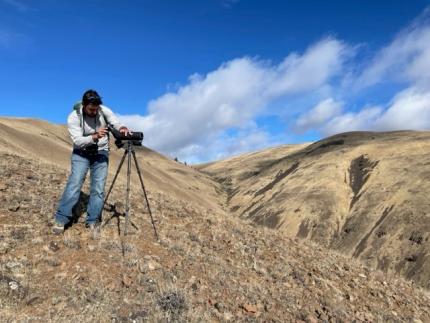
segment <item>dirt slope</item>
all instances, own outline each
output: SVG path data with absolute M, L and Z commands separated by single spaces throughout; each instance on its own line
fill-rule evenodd
M 383 133 L 356 132 L 337 135 L 306 146 L 286 146 L 219 162 L 200 166 L 201 170 L 212 175 L 229 190 L 228 206 L 231 213 L 241 218 L 247 218 L 258 224 L 277 229 L 289 237 L 306 238 L 365 261 L 369 266 L 393 273 L 398 273 L 430 288 L 430 215 L 430 133 L 403 131 Z
M 207 176 L 190 167 L 185 167 L 181 164 L 174 162 L 158 153 L 147 148 L 143 147 L 136 150 L 140 168 L 147 186 L 156 192 L 168 193 L 184 201 L 191 201 L 201 204 L 207 208 L 220 211 L 221 207 L 217 197 L 221 186 Z M 0 118 L 0 151 L 13 152 L 22 156 L 35 159 L 37 162 L 50 163 L 69 171 L 72 145 L 69 135 L 65 126 L 51 124 L 43 120 Z M 112 179 L 123 155 L 123 150 L 119 150 L 111 140 L 111 151 L 109 173 Z M 140 186 L 138 177 L 133 165 L 133 172 L 136 176 L 132 177 L 132 185 Z M 126 177 L 126 163 L 122 168 L 122 175 L 119 179 L 119 183 L 125 183 L 122 179 Z M 65 183 L 61 183 L 56 189 L 63 190 Z
M 96 237 L 89 233 L 82 224 L 83 216 L 60 237 L 51 235 L 52 213 L 59 194 L 54 187 L 66 179 L 67 174 L 64 170 L 17 156 L 1 153 L 1 195 L 0 222 L 1 229 L 0 317 L 2 322 L 16 321 L 59 322 L 77 321 L 81 322 L 108 321 L 120 322 L 201 321 L 336 322 L 362 321 L 423 322 L 430 320 L 429 294 L 419 287 L 398 277 L 366 268 L 360 263 L 326 250 L 320 246 L 299 240 L 292 240 L 271 229 L 255 228 L 240 220 L 209 212 L 195 204 L 182 202 L 169 195 L 151 194 L 151 201 L 161 241 L 155 241 L 147 212 L 141 200 L 133 193 L 131 220 L 139 230 L 129 226 L 129 235 L 122 239 L 117 229 L 124 227 L 124 220 L 115 218 Z M 120 193 L 114 192 L 113 201 L 121 200 Z M 113 213 L 105 211 L 105 217 L 110 217 Z
M 59 322 L 90 322 L 99 321 L 128 322 L 159 321 L 190 322 L 212 321 L 251 322 L 347 322 L 354 321 L 426 322 L 430 320 L 429 294 L 413 282 L 365 266 L 360 262 L 306 240 L 289 238 L 281 231 L 254 225 L 231 215 L 222 208 L 222 185 L 191 168 L 174 162 L 148 149 L 138 150 L 139 163 L 145 164 L 145 178 L 160 240 L 155 241 L 147 210 L 137 185 L 132 184 L 129 236 L 122 236 L 124 225 L 123 180 L 110 198 L 116 210 L 104 210 L 104 220 L 116 215 L 99 234 L 91 234 L 82 224 L 89 183 L 84 187 L 80 204 L 76 210 L 77 220 L 61 237 L 50 234 L 54 211 L 68 174 L 68 157 L 67 134 L 61 126 L 53 126 L 41 121 L 0 119 L 2 132 L 8 134 L 8 140 L 0 145 L 0 321 Z M 65 156 L 50 160 L 45 152 L 61 147 L 57 135 L 64 140 Z M 26 131 L 29 137 L 38 136 L 45 142 L 36 149 L 27 144 Z M 111 172 L 115 170 L 116 162 L 110 164 Z M 36 135 L 44 130 L 49 136 Z M 25 122 L 33 127 L 31 133 Z

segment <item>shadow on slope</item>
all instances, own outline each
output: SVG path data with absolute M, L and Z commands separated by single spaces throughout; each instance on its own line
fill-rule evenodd
M 67 172 L 58 167 L 6 153 L 0 153 L 0 225 L 2 229 L 0 237 L 0 316 L 3 321 L 32 319 L 38 321 L 66 321 L 72 319 L 88 323 L 95 320 L 121 322 L 128 321 L 233 321 L 325 321 L 336 320 L 347 321 L 353 319 L 364 321 L 429 321 L 430 315 L 428 295 L 413 284 L 365 267 L 358 262 L 327 251 L 317 245 L 289 239 L 276 232 L 262 227 L 257 230 L 244 222 L 206 209 L 197 203 L 186 202 L 165 193 L 150 191 L 150 202 L 153 208 L 161 240 L 154 241 L 151 226 L 138 192 L 133 188 L 131 202 L 133 206 L 131 216 L 138 229 L 130 229 L 130 234 L 121 238 L 114 223 L 110 224 L 96 238 L 80 224 L 75 224 L 61 236 L 54 236 L 50 233 L 55 207 L 61 192 L 57 188 L 67 179 Z M 122 191 L 114 191 L 112 198 L 119 201 L 122 197 Z M 120 220 L 120 227 L 124 228 L 124 222 Z
M 370 266 L 389 272 L 395 272 L 412 279 L 428 288 L 430 279 L 430 260 L 427 256 L 430 249 L 429 235 L 430 223 L 428 212 L 430 205 L 427 196 L 430 191 L 430 136 L 429 132 L 396 131 L 383 133 L 369 132 L 354 132 L 335 135 L 312 144 L 294 148 L 288 146 L 271 149 L 253 155 L 249 154 L 214 163 L 199 166 L 200 170 L 212 176 L 224 186 L 227 191 L 226 207 L 235 216 L 250 220 L 256 224 L 278 229 L 288 236 L 308 239 L 365 261 Z M 422 238 L 420 244 L 413 243 L 409 238 L 417 231 Z

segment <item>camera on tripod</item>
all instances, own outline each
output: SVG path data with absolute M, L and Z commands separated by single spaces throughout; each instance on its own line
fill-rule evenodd
M 130 202 L 130 186 L 131 164 L 133 158 L 139 178 L 150 216 L 156 239 L 159 240 L 158 235 L 152 213 L 143 181 L 143 177 L 139 167 L 135 151 L 134 146 L 142 146 L 143 136 L 143 132 L 133 132 L 126 135 L 115 129 L 112 126 L 108 125 L 108 129 L 113 135 L 116 140 L 115 143 L 118 148 L 124 148 L 124 154 L 120 162 L 117 170 L 103 204 L 105 205 L 109 197 L 116 180 L 120 172 L 122 166 L 127 156 L 127 189 L 125 216 L 124 235 L 127 235 L 127 226 L 129 214 Z M 114 214 L 111 218 L 104 222 L 102 226 L 104 226 L 117 214 Z
M 122 148 L 127 141 L 132 143 L 132 145 L 137 146 L 141 146 L 143 141 L 144 136 L 142 132 L 135 132 L 129 133 L 126 135 L 117 130 L 110 125 L 108 125 L 108 129 L 113 135 L 115 139 L 115 144 L 118 148 Z

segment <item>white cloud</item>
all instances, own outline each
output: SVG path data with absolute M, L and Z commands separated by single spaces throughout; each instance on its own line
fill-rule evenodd
M 174 157 L 180 155 L 191 158 L 197 151 L 204 151 L 206 155 L 199 154 L 202 159 L 222 154 L 227 151 L 233 153 L 244 150 L 244 145 L 231 145 L 228 140 L 216 140 L 226 134 L 222 133 L 230 128 L 243 132 L 255 118 L 265 113 L 272 102 L 285 96 L 315 91 L 326 86 L 330 79 L 339 74 L 350 49 L 338 40 L 330 38 L 318 42 L 301 55 L 294 53 L 289 55 L 278 65 L 252 58 L 246 57 L 233 60 L 221 65 L 218 69 L 205 75 L 194 75 L 190 77 L 189 83 L 181 87 L 175 92 L 168 93 L 149 103 L 147 116 L 121 116 L 122 120 L 132 128 L 145 132 L 148 146 Z M 258 138 L 258 146 L 264 141 L 269 144 L 269 136 L 263 135 L 261 131 L 252 131 L 248 138 Z M 248 145 L 249 149 L 255 148 L 256 143 L 252 146 Z M 241 140 L 234 135 L 235 140 Z
M 393 102 L 383 114 L 374 121 L 374 128 L 378 130 L 391 130 L 402 129 L 425 130 L 430 129 L 430 91 L 424 91 L 414 88 L 409 88 L 395 96 Z
M 320 102 L 313 108 L 308 112 L 299 117 L 296 123 L 296 131 L 303 132 L 308 130 L 312 128 L 318 128 L 332 118 L 340 114 L 342 111 L 343 102 L 334 101 L 331 97 Z
M 430 7 L 407 28 L 397 35 L 397 37 L 387 46 L 379 51 L 368 66 L 364 69 L 355 82 L 355 87 L 359 89 L 391 80 L 399 82 L 424 83 L 428 86 L 430 82 L 430 73 L 427 72 L 430 68 Z
M 430 9 L 426 9 L 421 16 L 394 38 L 392 42 L 378 51 L 366 64 L 355 53 L 364 47 L 353 47 L 333 38 L 327 38 L 311 46 L 303 53 L 290 53 L 278 64 L 254 58 L 245 57 L 232 60 L 223 64 L 216 70 L 205 75 L 193 74 L 187 83 L 150 102 L 147 116 L 121 116 L 122 120 L 132 128 L 144 131 L 146 136 L 146 145 L 171 156 L 192 162 L 211 160 L 279 143 L 272 134 L 257 125 L 256 120 L 265 115 L 300 116 L 294 120 L 287 120 L 294 125 L 293 130 L 302 133 L 307 130 L 316 130 L 323 135 L 359 130 L 430 129 L 430 44 Z M 379 84 L 404 88 L 394 94 L 389 102 L 369 103 L 377 101 L 371 97 L 364 97 L 370 92 L 362 90 Z M 361 103 L 362 109 L 357 110 L 357 98 Z M 289 112 L 279 111 L 281 105 Z
M 246 152 L 261 149 L 265 147 L 281 144 L 276 141 L 267 133 L 255 127 L 250 127 L 241 130 L 233 136 L 225 133 L 221 133 L 217 136 L 210 137 L 206 139 L 204 144 L 197 144 L 189 145 L 178 151 L 177 157 L 181 160 L 186 161 L 189 163 L 196 163 L 207 160 L 213 161 L 225 158 L 229 156 L 235 155 Z
M 395 94 L 391 100 L 383 106 L 371 107 L 365 107 L 357 112 L 346 112 L 342 115 L 335 116 L 326 122 L 320 129 L 323 135 L 329 135 L 340 132 L 359 130 L 374 130 L 379 131 L 408 129 L 409 130 L 425 130 L 430 128 L 430 72 L 430 25 L 430 9 L 426 9 L 423 14 L 397 36 L 390 44 L 379 51 L 369 65 L 361 72 L 354 85 L 358 89 L 372 86 L 379 83 L 386 84 L 393 82 L 397 82 L 401 84 L 406 84 L 404 89 Z
M 332 77 L 339 74 L 342 70 L 345 59 L 349 57 L 352 53 L 352 48 L 337 40 L 330 38 L 317 43 L 311 47 L 301 56 L 294 54 L 289 54 L 280 65 L 276 67 L 276 71 L 273 79 L 268 86 L 267 90 L 268 94 L 277 96 L 288 93 L 297 93 L 306 91 L 310 89 L 315 89 L 325 84 Z
M 367 107 L 356 113 L 348 112 L 343 114 L 335 117 L 326 123 L 321 129 L 322 133 L 327 136 L 343 132 L 362 130 L 375 130 L 374 125 L 376 118 L 380 117 L 383 110 L 379 107 Z
M 421 91 L 415 88 L 409 88 L 396 95 L 391 103 L 385 111 L 382 107 L 377 106 L 373 107 L 366 107 L 357 112 L 347 112 L 331 119 L 320 128 L 321 132 L 325 135 L 330 135 L 342 132 L 362 130 L 382 131 L 399 130 L 428 130 L 430 127 L 430 92 L 425 91 Z

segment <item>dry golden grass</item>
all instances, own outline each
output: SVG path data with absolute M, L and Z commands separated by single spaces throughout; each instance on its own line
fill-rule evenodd
M 150 150 L 142 149 L 138 153 L 160 239 L 155 241 L 152 227 L 136 175 L 133 173 L 130 219 L 136 229 L 130 223 L 126 237 L 120 234 L 125 222 L 123 216 L 115 217 L 95 236 L 83 226 L 88 188 L 88 182 L 83 188 L 81 204 L 77 209 L 77 221 L 61 236 L 51 235 L 53 216 L 68 175 L 70 147 L 63 127 L 52 126 L 42 121 L 1 119 L 0 134 L 7 134 L 8 142 L 0 141 L 0 321 L 55 322 L 144 322 L 206 322 L 210 321 L 279 322 L 297 321 L 312 322 L 347 322 L 351 321 L 400 322 L 406 321 L 425 322 L 430 320 L 429 296 L 427 291 L 391 272 L 385 273 L 343 254 L 325 249 L 321 244 L 286 236 L 284 231 L 255 225 L 252 219 L 239 219 L 228 207 L 235 197 L 219 183 L 195 169 L 172 161 Z M 124 211 L 124 181 L 121 177 L 109 200 L 119 214 Z M 113 152 L 110 167 L 110 181 L 122 152 Z M 42 141 L 39 147 L 26 146 L 26 135 Z M 270 154 L 260 153 L 263 166 L 270 162 Z M 248 171 L 256 172 L 260 166 L 251 161 Z M 303 147 L 287 147 L 291 155 Z M 272 156 L 281 158 L 283 148 L 279 148 Z M 105 220 L 114 214 L 107 208 L 104 212 Z M 269 184 L 263 181 L 255 192 Z M 232 176 L 231 186 L 240 181 Z M 51 158 L 49 150 L 56 151 Z
M 199 205 L 164 194 L 151 193 L 151 202 L 161 240 L 155 242 L 150 221 L 137 188 L 133 187 L 131 220 L 139 229 L 129 228 L 130 234 L 122 238 L 117 229 L 117 221 L 123 229 L 124 219 L 113 218 L 95 240 L 79 221 L 67 230 L 63 236 L 53 236 L 50 232 L 52 217 L 61 190 L 56 190 L 57 184 L 66 180 L 67 174 L 64 170 L 9 154 L 0 154 L 2 184 L 6 187 L 1 196 L 0 223 L 2 230 L 0 297 L 0 317 L 6 322 L 10 320 L 25 321 L 139 322 L 148 321 L 194 322 L 209 321 L 271 321 L 278 322 L 304 320 L 348 321 L 352 318 L 375 321 L 411 321 L 416 318 L 424 322 L 430 319 L 430 311 L 427 293 L 412 283 L 368 268 L 356 261 L 326 250 L 319 245 L 290 239 L 275 231 L 211 212 Z M 121 201 L 123 197 L 119 189 L 113 192 L 112 202 Z M 9 210 L 10 201 L 15 201 L 19 207 Z M 105 217 L 111 216 L 111 212 L 105 211 Z
M 397 131 L 384 133 L 358 132 L 340 134 L 309 145 L 284 146 L 241 156 L 199 167 L 203 171 L 215 177 L 223 185 L 228 193 L 227 205 L 230 215 L 250 220 L 259 225 L 275 228 L 287 236 L 308 239 L 363 261 L 370 267 L 394 274 L 399 274 L 425 287 L 430 289 L 430 259 L 428 255 L 430 248 L 430 203 L 428 197 L 430 190 L 430 132 Z

